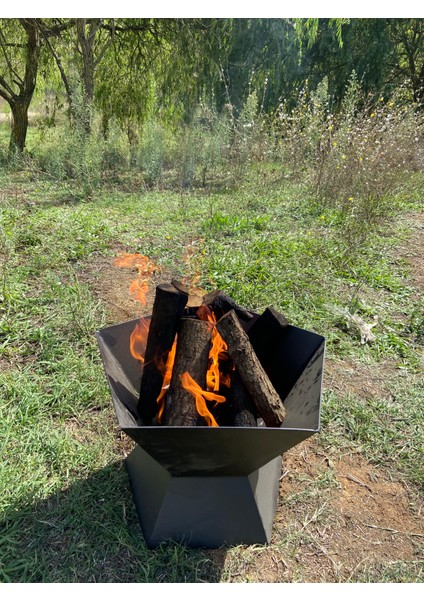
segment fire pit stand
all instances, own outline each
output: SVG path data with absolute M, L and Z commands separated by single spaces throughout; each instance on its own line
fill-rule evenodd
M 192 547 L 212 548 L 242 544 L 264 544 L 270 541 L 277 502 L 282 453 L 320 431 L 321 389 L 325 339 L 320 335 L 289 325 L 281 330 L 268 346 L 258 338 L 255 349 L 276 390 L 284 401 L 286 416 L 282 427 L 190 427 L 144 426 L 136 410 L 143 365 L 130 355 L 129 338 L 138 320 L 134 320 L 100 330 L 96 334 L 119 426 L 137 445 L 126 460 L 133 497 L 147 546 L 151 549 L 168 540 L 180 541 Z

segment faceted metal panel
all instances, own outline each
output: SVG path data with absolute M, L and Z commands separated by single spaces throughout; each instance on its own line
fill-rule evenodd
M 172 476 L 143 450 L 137 445 L 126 461 L 132 491 L 144 538 L 148 547 L 152 548 L 168 540 L 178 541 L 192 547 L 218 548 L 224 545 L 253 544 L 264 544 L 270 541 L 278 494 L 279 477 L 281 472 L 281 459 L 277 458 L 248 476 L 202 476 L 176 477 Z
M 141 363 L 131 356 L 129 348 L 129 338 L 137 320 L 99 330 L 97 337 L 119 425 L 131 438 L 172 475 L 191 476 L 248 475 L 297 444 L 319 431 L 320 422 L 321 389 L 325 342 L 322 336 L 291 326 L 284 328 L 274 348 L 269 348 L 267 357 L 263 352 L 261 362 L 269 374 L 272 382 L 284 401 L 287 416 L 281 428 L 258 427 L 251 428 L 231 427 L 182 427 L 144 426 L 136 412 L 142 369 Z M 286 381 L 291 376 L 292 386 L 288 391 Z M 287 375 L 287 362 L 290 366 L 290 371 Z
M 263 544 L 270 541 L 277 500 L 282 453 L 319 431 L 320 425 L 321 390 L 325 340 L 322 336 L 290 325 L 272 333 L 272 348 L 264 335 L 252 335 L 251 341 L 261 363 L 284 402 L 287 414 L 281 428 L 257 427 L 181 427 L 145 426 L 137 413 L 142 364 L 131 356 L 129 348 L 130 336 L 138 320 L 134 320 L 100 330 L 96 334 L 119 426 L 138 444 L 125 460 L 135 503 L 146 544 L 152 548 L 167 540 L 179 541 L 193 547 L 213 548 L 242 544 Z

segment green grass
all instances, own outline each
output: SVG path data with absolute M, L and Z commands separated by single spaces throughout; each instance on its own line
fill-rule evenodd
M 399 378 L 393 379 L 388 385 L 391 395 L 389 399 L 368 398 L 364 399 L 355 394 L 346 394 L 342 398 L 331 391 L 325 394 L 323 402 L 322 427 L 322 443 L 328 447 L 360 450 L 366 458 L 375 464 L 383 465 L 398 473 L 405 479 L 416 484 L 418 489 L 424 486 L 424 468 L 422 458 L 424 447 L 424 435 L 422 425 L 424 418 L 424 385 L 420 376 L 407 378 L 407 382 L 399 381 Z
M 244 551 L 238 547 L 225 553 L 191 550 L 174 543 L 149 552 L 142 541 L 123 465 L 119 436 L 93 332 L 109 322 L 105 305 L 98 301 L 82 273 L 101 256 L 114 257 L 120 250 L 143 253 L 171 273 L 192 278 L 200 273 L 200 282 L 208 291 L 220 286 L 243 306 L 259 311 L 272 304 L 294 324 L 327 336 L 327 357 L 343 357 L 377 367 L 391 359 L 403 375 L 389 380 L 392 400 L 364 400 L 354 395 L 340 396 L 329 390 L 324 396 L 321 444 L 339 449 L 359 448 L 367 458 L 417 488 L 423 481 L 422 454 L 423 388 L 418 375 L 422 366 L 423 321 L 420 302 L 405 264 L 392 251 L 407 232 L 392 221 L 361 234 L 361 245 L 352 244 L 352 230 L 348 237 L 338 212 L 317 208 L 303 185 L 256 179 L 235 190 L 183 192 L 98 188 L 86 196 L 70 182 L 59 184 L 27 170 L 0 173 L 0 446 L 0 582 L 96 581 L 181 582 L 236 580 L 237 562 Z M 418 564 L 407 567 L 394 563 L 356 572 L 357 580 L 406 581 L 422 578 L 422 569 Z M 366 320 L 379 315 L 376 343 L 362 347 L 357 333 L 346 325 L 343 310 L 359 313 Z M 327 477 L 313 483 L 322 495 L 333 489 L 336 481 Z M 287 498 L 288 506 L 301 507 L 302 498 Z M 302 539 L 283 540 L 286 548 Z M 185 259 L 188 247 L 193 253 L 190 263 Z M 405 200 L 400 208 L 406 212 L 410 206 Z M 301 568 L 295 580 L 303 580 Z

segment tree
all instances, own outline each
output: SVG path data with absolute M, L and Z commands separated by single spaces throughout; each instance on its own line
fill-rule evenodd
M 386 24 L 389 36 L 396 48 L 396 60 L 393 65 L 393 71 L 398 81 L 405 78 L 409 81 L 412 91 L 413 97 L 415 102 L 422 105 L 424 104 L 424 20 L 413 18 L 411 19 L 387 19 Z
M 36 85 L 41 46 L 40 36 L 35 21 L 31 19 L 1 19 L 0 26 L 0 63 L 1 67 L 0 76 L 0 94 L 9 104 L 12 114 L 12 122 L 9 149 L 9 155 L 24 151 L 28 126 L 28 111 Z
M 114 40 L 115 28 L 115 20 L 98 18 L 92 19 L 78 18 L 76 19 L 55 19 L 51 22 L 40 19 L 36 19 L 37 26 L 59 71 L 66 92 L 71 120 L 74 124 L 81 121 L 87 134 L 90 134 L 91 126 L 92 106 L 95 92 L 95 81 L 96 69 Z M 52 28 L 62 32 L 54 40 L 51 34 Z
M 308 79 L 310 88 L 314 89 L 324 77 L 328 78 L 330 96 L 334 97 L 336 104 L 340 103 L 353 70 L 361 82 L 361 87 L 365 93 L 377 96 L 381 95 L 389 85 L 391 72 L 390 61 L 393 51 L 393 45 L 387 34 L 387 25 L 384 19 L 352 19 L 344 23 L 339 37 L 337 28 L 331 24 L 331 19 L 319 19 L 313 37 L 303 50 L 301 57 L 301 66 L 304 76 Z
M 290 95 L 295 82 L 298 78 L 298 47 L 294 21 L 287 19 L 232 19 L 227 25 L 227 43 L 219 58 L 221 69 L 221 98 L 230 103 L 239 111 L 242 107 L 250 93 L 254 90 L 257 94 L 265 111 L 276 109 L 281 97 Z

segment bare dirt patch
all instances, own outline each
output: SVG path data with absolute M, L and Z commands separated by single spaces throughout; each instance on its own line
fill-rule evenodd
M 283 460 L 284 468 L 288 475 L 282 480 L 280 497 L 284 499 L 277 518 L 277 530 L 279 521 L 283 526 L 301 528 L 305 534 L 304 542 L 295 553 L 294 561 L 301 564 L 308 581 L 348 581 L 359 568 L 376 563 L 389 563 L 393 561 L 411 561 L 417 559 L 417 553 L 423 555 L 424 530 L 418 512 L 411 510 L 409 490 L 401 483 L 391 480 L 383 470 L 366 462 L 360 454 L 351 454 L 331 460 L 319 446 L 319 440 L 315 439 L 293 449 L 285 454 Z M 299 501 L 293 507 L 284 505 L 284 500 L 294 494 L 304 497 L 304 513 L 299 515 Z M 321 496 L 308 496 L 308 487 L 314 489 L 314 483 L 320 480 L 330 482 Z
M 242 548 L 232 556 L 228 555 L 226 561 L 237 565 L 232 581 L 249 581 L 274 583 L 300 581 L 315 582 L 345 582 L 354 580 L 358 573 L 369 567 L 389 565 L 397 561 L 406 563 L 423 559 L 424 530 L 418 512 L 411 511 L 409 491 L 403 484 L 393 481 L 381 470 L 367 463 L 360 454 L 350 454 L 334 460 L 328 459 L 316 438 L 307 441 L 287 452 L 283 458 L 283 474 L 272 539 L 270 546 Z M 327 484 L 320 489 L 319 481 Z
M 151 314 L 155 293 L 155 287 L 161 283 L 168 283 L 179 276 L 177 274 L 159 267 L 153 275 L 146 279 L 149 288 L 146 297 L 146 304 L 144 305 L 132 298 L 129 291 L 130 285 L 138 276 L 137 269 L 117 267 L 114 263 L 121 251 L 117 249 L 116 256 L 108 257 L 98 257 L 95 262 L 87 264 L 80 275 L 82 281 L 89 285 L 96 296 L 106 306 L 107 319 L 109 324 L 116 324 Z M 190 291 L 189 305 L 201 304 L 202 297 L 206 292 L 202 288 L 192 287 Z
M 411 268 L 411 274 L 415 285 L 420 292 L 420 296 L 424 289 L 424 213 L 417 213 L 410 216 L 408 220 L 412 231 L 408 244 L 401 249 L 402 256 L 404 256 Z

